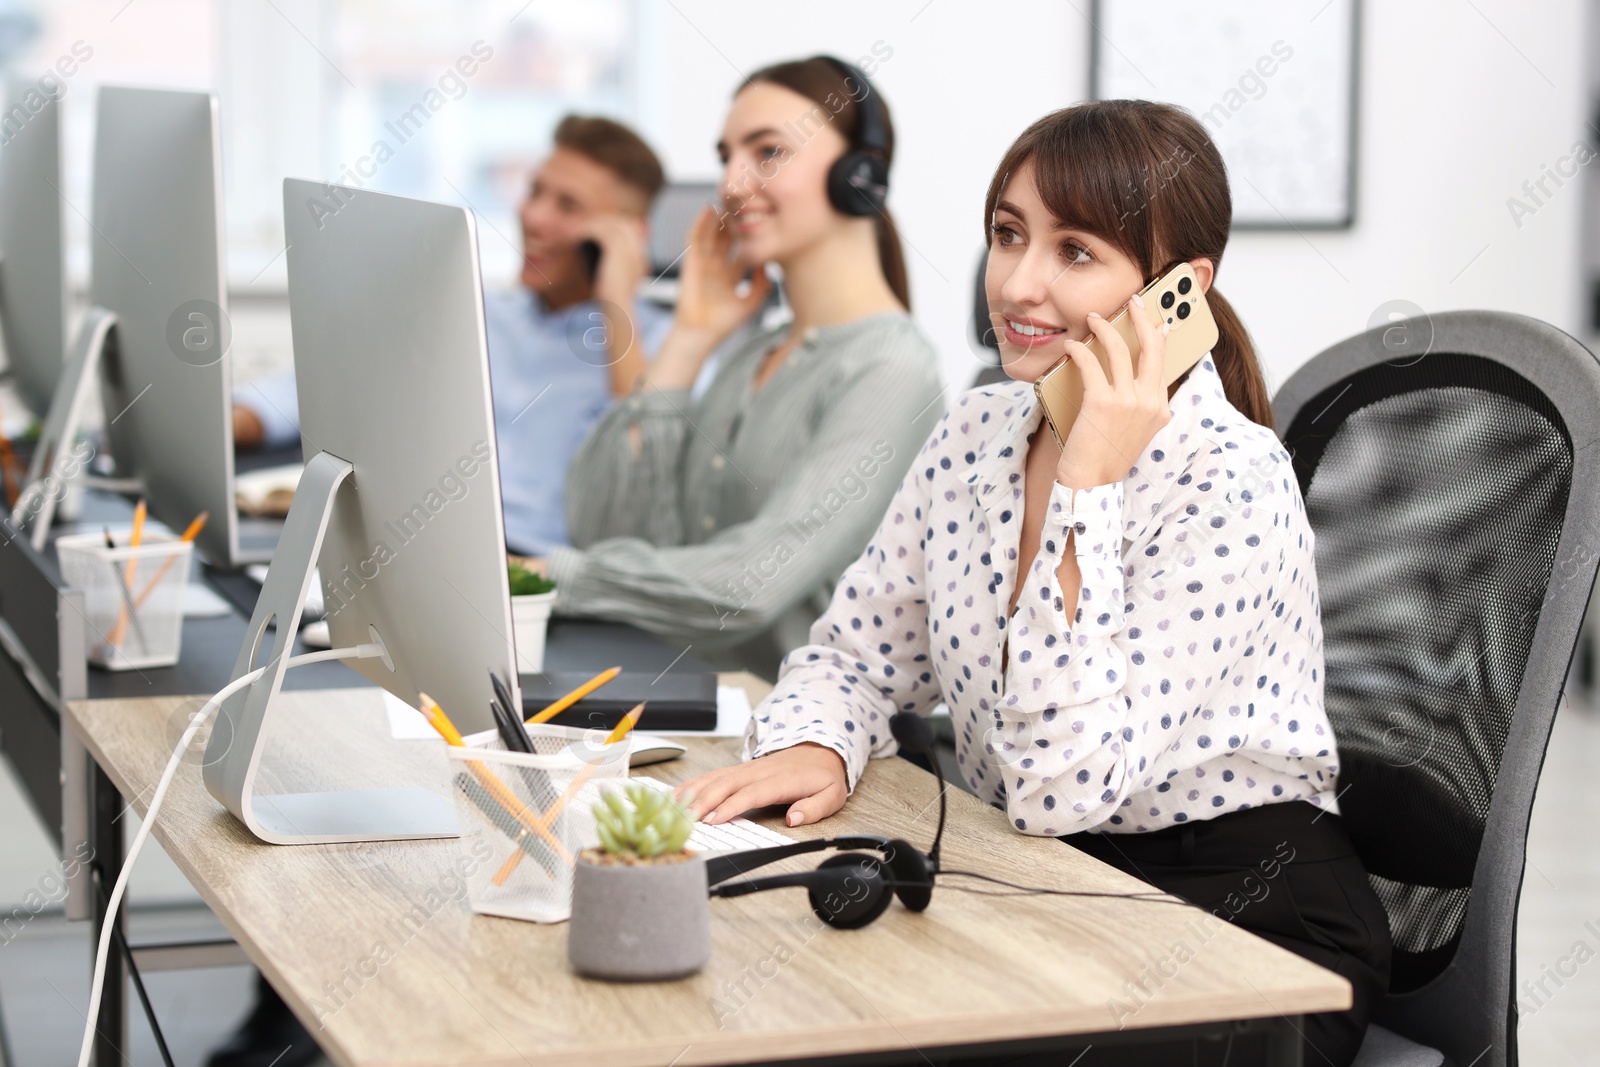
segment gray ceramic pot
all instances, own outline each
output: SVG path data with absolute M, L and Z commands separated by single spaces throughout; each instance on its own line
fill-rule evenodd
M 574 871 L 572 910 L 569 925 L 569 959 L 577 974 L 608 980 L 663 980 L 687 976 L 700 970 L 710 957 L 709 893 L 703 854 L 685 861 L 661 865 L 613 866 L 590 863 L 580 857 Z

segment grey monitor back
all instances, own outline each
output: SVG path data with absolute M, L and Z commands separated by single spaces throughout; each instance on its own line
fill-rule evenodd
M 116 315 L 114 336 L 100 363 L 100 383 L 106 430 L 119 473 L 141 479 L 153 516 L 180 531 L 202 510 L 211 515 L 196 545 L 213 563 L 232 565 L 272 558 L 271 542 L 241 552 L 233 479 L 233 438 L 218 105 L 213 93 L 104 87 L 99 90 L 93 183 L 91 303 Z
M 66 340 L 65 236 L 61 206 L 62 164 L 58 97 L 41 91 L 37 82 L 12 80 L 7 85 L 5 111 L 0 116 L 0 331 L 19 395 L 31 411 L 41 419 L 49 408 L 63 363 Z
M 473 215 L 467 209 L 288 178 L 284 191 L 290 305 L 302 439 L 308 462 L 322 451 L 351 464 L 354 470 L 337 492 L 318 560 L 334 647 L 369 641 L 369 627 L 376 629 L 395 664 L 392 671 L 379 660 L 349 661 L 351 666 L 413 705 L 420 689 L 439 701 L 463 731 L 490 728 L 491 668 L 516 689 L 509 592 L 477 242 Z
M 702 209 L 717 202 L 719 186 L 712 182 L 670 183 L 660 190 L 651 208 L 649 223 L 649 256 L 651 273 L 659 277 L 678 278 L 691 227 Z

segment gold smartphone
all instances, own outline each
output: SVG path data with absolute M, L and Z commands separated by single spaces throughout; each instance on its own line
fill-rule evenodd
M 1163 383 L 1169 386 L 1190 370 L 1217 343 L 1219 331 L 1191 265 L 1185 260 L 1141 290 L 1146 313 L 1158 330 L 1164 321 L 1171 327 L 1166 341 Z M 1066 356 L 1036 381 L 1033 387 L 1059 445 L 1063 445 L 1083 402 L 1082 376 Z M 1133 367 L 1137 369 L 1141 348 L 1131 314 L 1137 310 L 1130 301 L 1109 322 L 1128 345 Z M 1084 343 L 1096 355 L 1109 379 L 1111 372 L 1109 357 L 1098 337 L 1091 333 Z

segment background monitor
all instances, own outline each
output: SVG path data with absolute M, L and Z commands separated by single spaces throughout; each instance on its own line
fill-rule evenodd
M 4 113 L 0 115 L 0 325 L 7 360 L 20 398 L 36 417 L 45 417 L 63 365 L 66 339 L 65 233 L 61 202 L 62 164 L 58 97 L 43 91 L 37 80 L 8 82 Z
M 91 303 L 116 315 L 114 332 L 99 369 L 106 432 L 119 474 L 140 479 L 153 516 L 180 531 L 202 510 L 211 515 L 196 545 L 213 563 L 228 566 L 270 560 L 280 526 L 274 523 L 241 523 L 235 504 L 231 388 L 218 107 L 213 93 L 106 87 L 99 89 L 93 182 Z
M 651 273 L 658 277 L 675 279 L 679 277 L 681 264 L 693 224 L 702 210 L 709 206 L 716 208 L 719 203 L 719 185 L 712 182 L 675 182 L 664 186 L 659 192 L 651 208 L 649 225 L 648 248 Z

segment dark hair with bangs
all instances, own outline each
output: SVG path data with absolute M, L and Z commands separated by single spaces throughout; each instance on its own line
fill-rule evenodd
M 1206 256 L 1218 269 L 1231 227 L 1231 199 L 1224 162 L 1203 126 L 1187 112 L 1175 106 L 1143 100 L 1093 101 L 1053 112 L 1030 125 L 1007 150 L 991 181 L 984 205 L 985 244 L 992 242 L 990 225 L 1008 177 L 1032 160 L 1035 183 L 1044 206 L 1064 225 L 1102 237 L 1136 262 L 1147 282 L 1182 261 Z M 1220 332 L 1211 354 L 1229 401 L 1252 422 L 1274 428 L 1270 398 L 1248 331 L 1213 283 L 1205 295 Z

